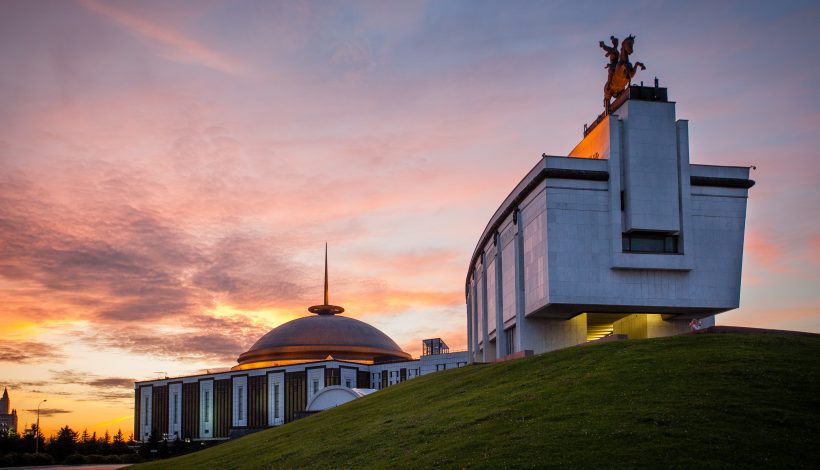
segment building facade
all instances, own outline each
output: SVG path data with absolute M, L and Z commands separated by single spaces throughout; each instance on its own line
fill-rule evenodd
M 321 409 L 329 403 L 341 403 L 329 393 L 319 401 L 320 392 L 329 387 L 349 400 L 433 372 L 464 366 L 468 360 L 466 352 L 451 352 L 440 339 L 424 340 L 440 346 L 415 360 L 385 334 L 367 323 L 341 316 L 343 308 L 327 304 L 326 294 L 325 304 L 308 309 L 316 316 L 302 317 L 278 326 L 263 336 L 237 360 L 238 364 L 229 371 L 191 376 L 135 382 L 135 439 L 143 442 L 154 436 L 161 439 L 220 440 L 238 436 L 268 427 L 284 424 Z
M 544 156 L 504 200 L 487 225 L 472 256 L 466 280 L 468 354 L 472 363 L 492 361 L 524 350 L 540 353 L 616 334 L 635 339 L 685 333 L 693 319 L 705 327 L 714 324 L 714 315 L 739 307 L 742 256 L 748 189 L 755 183 L 749 179 L 749 168 L 689 164 L 688 121 L 675 119 L 675 103 L 667 100 L 667 89 L 656 87 L 631 86 L 606 114 L 585 130 L 583 140 L 566 156 Z
M 9 432 L 16 433 L 18 425 L 18 418 L 16 409 L 11 408 L 10 399 L 6 388 L 5 388 L 1 399 L 0 397 L 0 432 Z

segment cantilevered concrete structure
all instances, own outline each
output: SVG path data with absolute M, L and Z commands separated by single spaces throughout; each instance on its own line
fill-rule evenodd
M 471 361 L 491 361 L 525 349 L 539 353 L 585 342 L 615 333 L 637 338 L 671 335 L 687 331 L 690 320 L 699 319 L 705 327 L 714 324 L 714 314 L 738 308 L 747 195 L 754 182 L 749 179 L 749 168 L 690 164 L 688 121 L 675 119 L 675 103 L 667 100 L 667 89 L 656 87 L 630 86 L 612 106 L 611 114 L 600 116 L 568 156 L 543 156 L 498 208 L 481 235 L 468 268 L 466 283 L 468 350 Z

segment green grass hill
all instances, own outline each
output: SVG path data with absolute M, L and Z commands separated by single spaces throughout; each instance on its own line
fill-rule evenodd
M 706 468 L 727 467 L 820 467 L 820 338 L 756 334 L 704 334 L 642 340 L 622 341 L 566 349 L 526 359 L 495 364 L 471 366 L 417 378 L 328 411 L 276 428 L 270 429 L 182 457 L 140 465 L 135 468 L 432 468 L 440 465 L 447 468 L 642 467 Z

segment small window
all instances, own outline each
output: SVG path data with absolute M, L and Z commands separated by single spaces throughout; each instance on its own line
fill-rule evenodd
M 624 252 L 641 253 L 653 253 L 674 254 L 678 254 L 678 236 L 672 234 L 652 232 L 632 232 L 628 233 L 624 233 L 622 237 L 622 247 Z
M 318 380 L 314 380 L 313 383 L 313 394 L 314 394 L 318 393 L 319 385 L 319 384 Z
M 352 388 L 351 386 L 351 382 L 350 379 L 346 379 L 345 384 L 346 387 L 348 388 Z

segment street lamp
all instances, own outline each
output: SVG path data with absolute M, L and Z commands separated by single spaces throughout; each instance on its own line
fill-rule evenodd
M 40 411 L 40 407 L 43 403 L 48 401 L 44 399 L 38 404 L 37 409 L 37 422 L 35 436 L 35 454 L 40 452 L 39 451 L 39 444 L 40 424 L 39 426 L 40 420 L 39 421 Z

